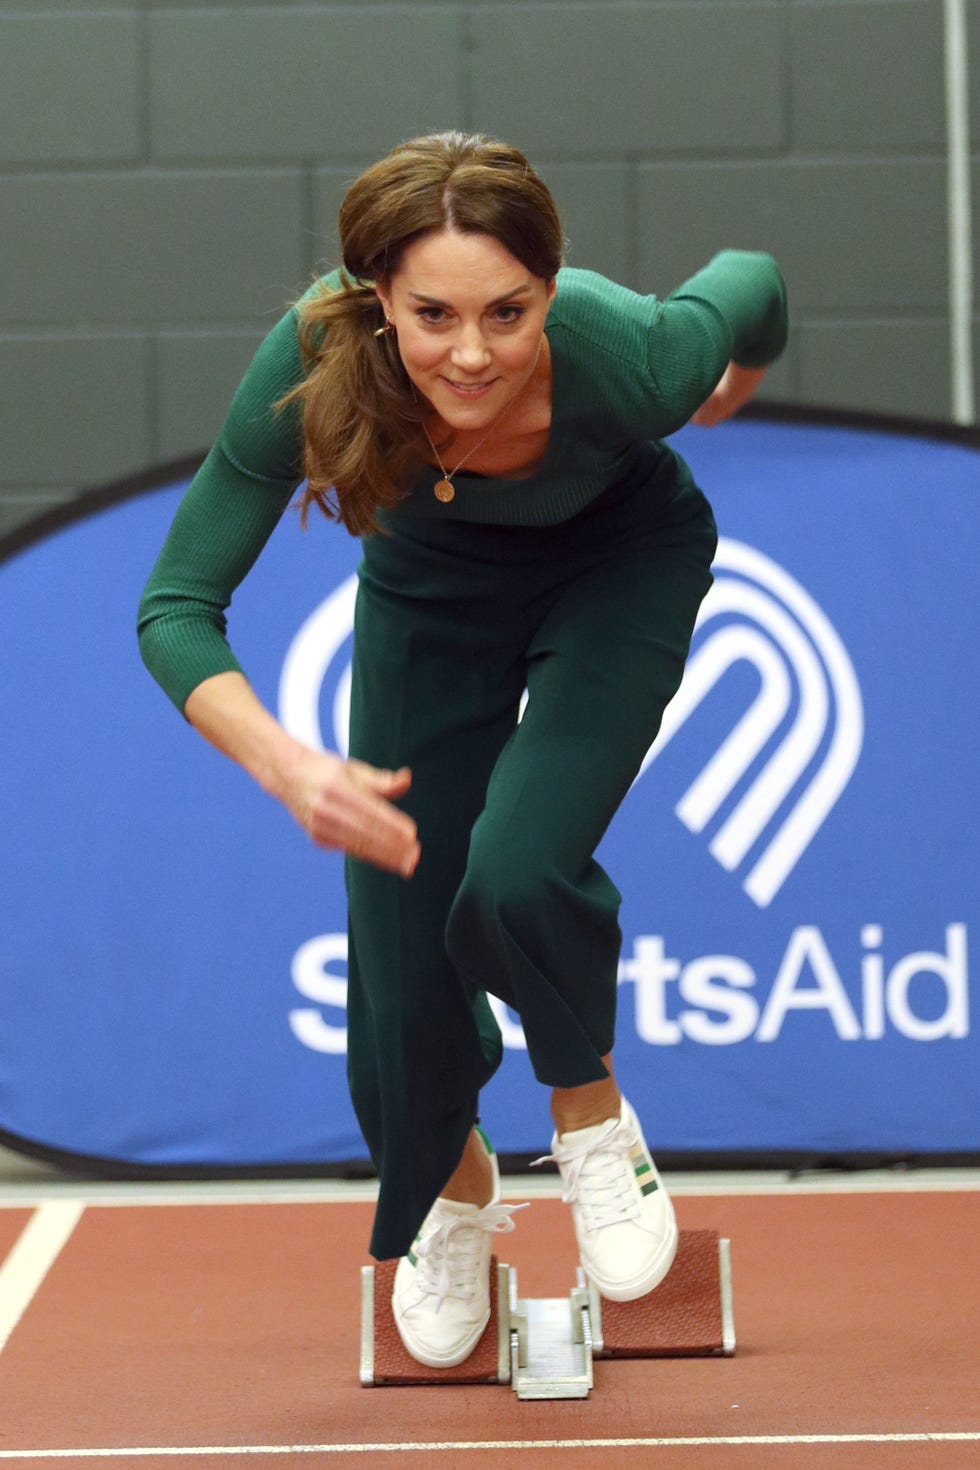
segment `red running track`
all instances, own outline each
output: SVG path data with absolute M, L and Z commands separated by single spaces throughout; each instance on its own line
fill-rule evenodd
M 980 1466 L 980 1188 L 808 1191 L 790 1184 L 783 1193 L 674 1195 L 682 1227 L 715 1229 L 732 1239 L 737 1354 L 733 1359 L 598 1362 L 589 1400 L 522 1404 L 506 1386 L 366 1389 L 359 1386 L 359 1277 L 372 1207 L 366 1202 L 157 1203 L 93 1204 L 83 1211 L 52 1261 L 0 1352 L 0 1462 L 39 1466 L 194 1467 L 222 1470 L 296 1466 L 520 1470 L 744 1470 L 849 1470 L 964 1470 Z M 558 1200 L 538 1198 L 505 1243 L 524 1295 L 565 1295 L 574 1280 L 575 1255 L 570 1222 Z M 0 1339 L 16 1244 L 31 1223 L 50 1219 L 19 1205 L 0 1212 Z

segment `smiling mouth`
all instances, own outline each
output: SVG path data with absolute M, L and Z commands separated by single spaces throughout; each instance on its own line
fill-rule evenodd
M 475 384 L 463 384 L 447 379 L 443 379 L 444 383 L 457 395 L 467 397 L 478 397 L 490 389 L 496 380 Z

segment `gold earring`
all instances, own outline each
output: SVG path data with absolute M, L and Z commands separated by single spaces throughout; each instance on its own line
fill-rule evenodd
M 375 330 L 373 334 L 375 338 L 378 338 L 393 330 L 393 324 L 390 319 L 386 319 L 385 323 L 380 329 Z

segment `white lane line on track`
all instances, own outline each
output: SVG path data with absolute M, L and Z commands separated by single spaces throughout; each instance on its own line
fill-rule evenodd
M 30 1208 L 50 1200 L 77 1200 L 89 1207 L 177 1206 L 182 1205 L 265 1205 L 371 1203 L 377 1200 L 377 1185 L 369 1183 L 300 1182 L 291 1187 L 279 1181 L 264 1183 L 253 1181 L 227 1182 L 164 1183 L 151 1181 L 101 1183 L 92 1181 L 5 1185 L 0 1181 L 0 1210 Z M 692 1176 L 668 1172 L 663 1178 L 673 1197 L 774 1196 L 829 1194 L 980 1193 L 980 1169 L 924 1170 L 905 1173 L 870 1171 L 844 1175 L 794 1177 L 722 1174 Z M 559 1179 L 506 1175 L 502 1182 L 506 1198 L 530 1199 L 560 1197 L 561 1187 Z
M 0 1268 L 0 1353 L 6 1344 L 76 1226 L 84 1210 L 83 1201 L 65 1201 L 46 1202 L 37 1209 Z
M 610 1438 L 455 1442 L 234 1446 L 35 1450 L 0 1450 L 0 1460 L 32 1459 L 41 1460 L 141 1457 L 187 1457 L 303 1454 L 416 1453 L 467 1452 L 486 1450 L 543 1450 L 699 1447 L 777 1446 L 863 1444 L 980 1442 L 980 1431 L 972 1432 L 934 1432 L 717 1436 L 713 1437 Z

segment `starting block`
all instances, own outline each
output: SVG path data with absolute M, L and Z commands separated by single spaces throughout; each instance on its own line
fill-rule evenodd
M 567 1298 L 520 1298 L 515 1268 L 491 1258 L 491 1319 L 470 1358 L 453 1368 L 437 1369 L 420 1364 L 408 1354 L 401 1341 L 389 1305 L 397 1261 L 362 1267 L 360 1382 L 365 1386 L 456 1384 L 510 1384 L 520 1399 L 585 1398 L 593 1386 L 593 1359 L 717 1356 L 733 1356 L 735 1345 L 729 1241 L 710 1230 L 681 1231 L 676 1258 L 666 1279 L 649 1295 L 625 1304 L 602 1298 L 580 1270 Z

